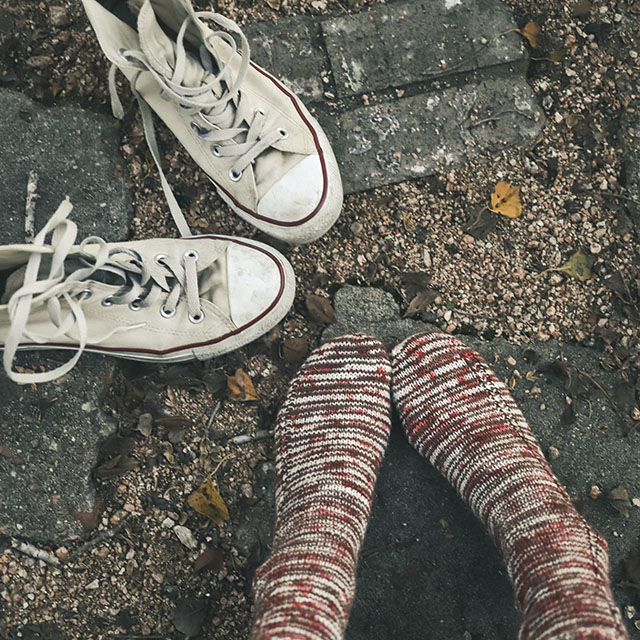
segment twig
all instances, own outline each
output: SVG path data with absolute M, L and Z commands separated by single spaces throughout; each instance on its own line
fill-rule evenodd
M 35 207 L 36 201 L 39 197 L 37 193 L 38 175 L 34 170 L 31 170 L 28 175 L 26 204 L 25 211 L 25 236 L 27 241 L 32 241 L 35 236 Z
M 38 548 L 31 544 L 20 541 L 12 537 L 11 542 L 12 547 L 25 554 L 53 565 L 60 565 L 59 559 L 53 554 L 47 551 Z
M 206 427 L 207 431 L 210 429 L 216 417 L 220 410 L 222 404 L 222 400 L 219 400 L 213 410 Z
M 267 430 L 259 430 L 252 434 L 244 434 L 233 437 L 229 439 L 229 442 L 233 444 L 243 444 L 257 440 L 265 439 L 271 436 L 273 434 Z
M 126 521 L 123 521 L 112 529 L 108 529 L 100 533 L 93 538 L 89 540 L 71 553 L 70 554 L 67 562 L 71 562 L 77 559 L 91 548 L 111 538 L 119 532 L 124 526 Z

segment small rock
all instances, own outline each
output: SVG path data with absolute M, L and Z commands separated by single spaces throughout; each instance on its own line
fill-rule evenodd
M 351 233 L 355 235 L 359 235 L 363 230 L 363 225 L 359 222 L 355 221 L 350 225 L 350 229 Z
M 161 525 L 163 528 L 167 528 L 170 529 L 174 527 L 175 523 L 175 521 L 168 517 L 166 518 L 165 518 Z
M 62 546 L 57 549 L 56 548 L 55 554 L 58 559 L 61 563 L 63 563 L 67 561 L 69 557 L 69 550 L 64 546 Z
M 590 494 L 589 492 L 590 498 L 591 498 L 595 500 L 596 499 L 602 494 L 602 491 L 597 485 L 593 485 L 590 490 Z
M 597 255 L 598 254 L 602 251 L 602 247 L 600 244 L 596 243 L 592 243 L 590 246 L 590 251 L 593 255 Z
M 85 589 L 90 590 L 97 590 L 99 587 L 99 583 L 98 579 L 94 579 L 93 581 L 86 585 Z
M 199 546 L 191 530 L 186 527 L 180 525 L 176 525 L 173 529 L 181 543 L 186 547 L 190 549 L 195 549 Z
M 548 449 L 548 458 L 549 460 L 553 460 L 557 459 L 560 455 L 560 451 L 554 446 L 550 446 Z
M 471 235 L 469 234 L 465 234 L 463 237 L 463 242 L 466 244 L 470 245 L 474 243 L 475 242 L 475 238 Z
M 49 56 L 34 56 L 26 59 L 26 65 L 32 68 L 38 69 L 42 69 L 51 66 L 53 63 L 53 59 Z
M 517 363 L 517 361 L 511 356 L 509 356 L 506 361 L 510 366 L 515 366 Z
M 61 6 L 52 6 L 49 10 L 49 20 L 52 25 L 59 27 L 68 26 L 71 22 L 65 8 Z
M 446 322 L 449 322 L 451 319 L 453 313 L 451 309 L 450 309 L 445 312 L 443 317 Z
M 146 437 L 149 437 L 151 433 L 153 424 L 153 419 L 151 413 L 144 413 L 140 415 L 138 421 L 137 430 Z

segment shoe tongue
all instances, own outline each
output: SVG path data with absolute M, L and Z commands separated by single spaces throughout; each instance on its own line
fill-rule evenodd
M 146 1 L 138 16 L 138 28 L 140 48 L 155 71 L 167 78 L 172 78 L 176 62 L 176 44 L 164 31 L 158 21 L 151 2 Z M 210 79 L 210 75 L 196 59 L 187 52 L 183 76 L 181 80 L 182 85 L 188 87 L 198 87 Z M 222 93 L 221 88 L 218 93 Z

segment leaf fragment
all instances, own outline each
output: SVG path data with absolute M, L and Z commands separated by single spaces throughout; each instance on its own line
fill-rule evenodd
M 553 62 L 558 63 L 559 63 L 563 60 L 565 56 L 565 52 L 563 50 L 555 49 L 549 53 L 548 59 Z
M 194 562 L 194 572 L 197 573 L 207 570 L 218 571 L 224 566 L 224 556 L 222 551 L 218 548 L 207 547 Z
M 96 502 L 92 511 L 88 512 L 81 512 L 75 509 L 71 510 L 72 517 L 79 521 L 85 531 L 91 531 L 97 528 L 99 523 L 99 517 L 102 511 L 102 505 L 99 501 Z
M 225 521 L 229 520 L 229 513 L 224 501 L 217 490 L 214 486 L 210 475 L 202 485 L 188 497 L 187 502 L 193 509 L 211 519 L 214 523 L 219 524 Z
M 521 35 L 526 38 L 529 43 L 533 48 L 537 48 L 538 45 L 537 38 L 540 33 L 540 27 L 534 22 L 528 22 L 525 26 L 518 30 Z
M 591 273 L 587 261 L 586 255 L 580 250 L 578 250 L 562 265 L 556 269 L 556 270 L 564 273 L 581 281 L 585 281 L 591 277 Z
M 496 184 L 494 192 L 491 195 L 491 210 L 495 212 L 510 218 L 518 218 L 522 213 L 522 207 L 519 196 L 520 187 L 515 187 L 504 181 L 501 181 Z
M 305 302 L 310 318 L 314 321 L 321 324 L 328 324 L 336 322 L 335 312 L 328 298 L 316 295 L 310 294 L 305 297 Z
M 282 358 L 289 363 L 297 363 L 302 361 L 306 356 L 309 348 L 308 339 L 305 337 L 292 337 L 284 340 L 282 344 Z
M 609 491 L 608 496 L 609 502 L 613 508 L 626 518 L 630 517 L 630 508 L 633 506 L 629 499 L 628 491 L 621 485 Z
M 238 368 L 233 376 L 227 376 L 227 387 L 230 399 L 236 401 L 243 402 L 258 401 L 259 397 L 256 391 L 252 381 L 248 374 L 243 369 Z

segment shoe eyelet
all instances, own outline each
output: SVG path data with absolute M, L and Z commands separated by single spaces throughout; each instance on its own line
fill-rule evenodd
M 162 317 L 167 319 L 170 318 L 174 317 L 176 314 L 176 309 L 170 310 L 166 309 L 165 305 L 163 304 L 160 308 L 160 313 Z
M 191 129 L 200 137 L 202 137 L 206 132 L 206 130 L 197 123 L 195 121 L 191 121 L 190 124 Z
M 267 115 L 266 114 L 265 110 L 261 108 L 257 108 L 254 110 L 254 114 L 259 114 L 263 116 Z
M 126 54 L 126 49 L 122 48 L 120 48 L 118 52 L 120 56 L 125 62 L 130 63 L 131 61 L 131 59 Z
M 190 313 L 188 317 L 191 323 L 196 324 L 197 324 L 201 323 L 204 319 L 205 315 L 203 311 L 201 310 L 198 315 L 192 316 Z
M 193 250 L 189 250 L 185 252 L 183 257 L 186 258 L 191 258 L 197 260 L 199 259 L 199 255 L 197 251 Z
M 135 299 L 128 304 L 129 309 L 133 311 L 138 311 L 142 308 L 140 302 L 142 302 L 138 299 Z
M 109 297 L 105 297 L 101 302 L 102 306 L 107 307 L 111 306 L 114 304 L 111 296 L 107 296 Z
M 233 182 L 237 182 L 242 178 L 243 172 L 235 172 L 232 168 L 229 172 L 229 177 Z
M 286 139 L 288 136 L 289 135 L 287 130 L 283 128 L 279 128 L 278 131 L 281 137 L 281 139 Z
M 154 262 L 159 265 L 165 266 L 165 262 L 164 261 L 168 256 L 165 254 L 157 254 L 154 258 Z
M 93 291 L 89 288 L 83 289 L 85 290 L 80 291 L 78 295 L 77 300 L 86 300 L 92 297 L 93 293 Z
M 220 146 L 216 144 L 212 144 L 214 145 L 211 145 L 211 153 L 216 157 L 220 157 Z

